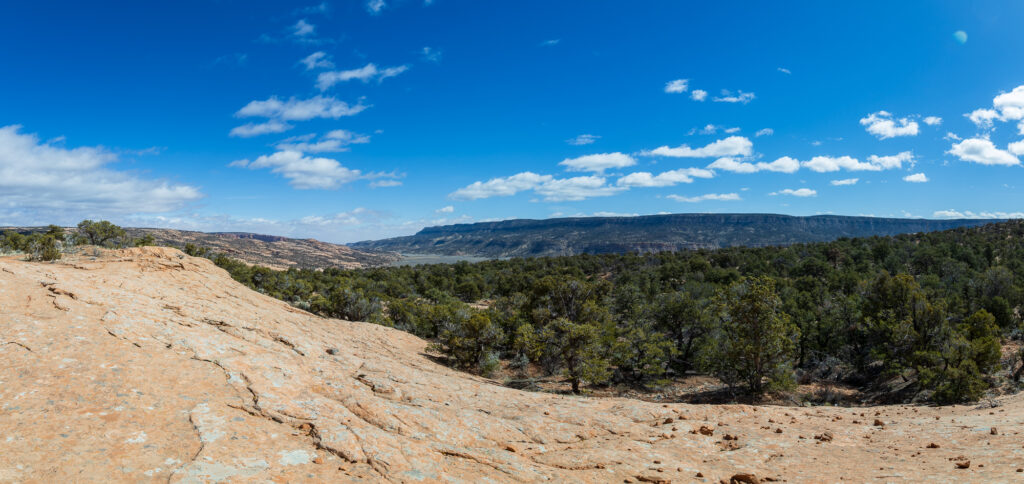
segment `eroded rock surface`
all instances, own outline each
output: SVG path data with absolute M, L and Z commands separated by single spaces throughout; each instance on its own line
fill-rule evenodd
M 801 482 L 871 481 L 908 482 L 960 481 L 1005 482 L 1021 479 L 1024 462 L 1024 398 L 1002 398 L 996 408 L 955 407 L 795 408 L 784 407 L 659 405 L 624 399 L 594 399 L 517 391 L 440 366 L 424 356 L 425 342 L 411 335 L 376 325 L 319 318 L 244 288 L 207 260 L 188 257 L 173 249 L 147 248 L 112 252 L 96 260 L 72 259 L 50 265 L 0 258 L 0 482 L 222 481 L 511 482 L 717 482 L 741 475 Z

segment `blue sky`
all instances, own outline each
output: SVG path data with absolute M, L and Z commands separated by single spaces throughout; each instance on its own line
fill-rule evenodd
M 408 234 L 429 225 L 511 218 L 693 212 L 753 212 L 928 217 L 1020 217 L 1024 119 L 1024 2 L 686 2 L 387 0 L 295 3 L 224 1 L 209 2 L 4 2 L 0 11 L 0 169 L 0 225 L 72 224 L 83 218 L 106 218 L 121 224 L 219 231 L 250 231 L 343 242 Z

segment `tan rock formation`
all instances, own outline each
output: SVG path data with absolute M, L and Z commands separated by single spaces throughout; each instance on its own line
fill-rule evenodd
M 370 324 L 321 319 L 244 288 L 207 260 L 188 257 L 173 249 L 149 248 L 111 252 L 95 260 L 73 259 L 47 265 L 0 258 L 0 482 L 292 481 L 493 482 L 715 482 L 751 478 L 811 482 L 863 481 L 918 482 L 952 481 L 1005 482 L 1019 479 L 1024 458 L 1024 398 L 1008 397 L 997 408 L 949 407 L 806 408 L 731 406 L 658 405 L 623 399 L 594 399 L 517 391 L 437 365 L 424 355 L 425 342 L 405 333 Z

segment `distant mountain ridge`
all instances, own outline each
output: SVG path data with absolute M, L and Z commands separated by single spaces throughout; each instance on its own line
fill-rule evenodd
M 397 254 L 375 251 L 371 252 L 357 249 L 344 245 L 324 242 L 313 239 L 297 239 L 280 236 L 240 232 L 203 232 L 157 228 L 135 228 L 125 227 L 127 234 L 132 240 L 148 234 L 152 236 L 156 245 L 182 248 L 189 243 L 252 264 L 283 270 L 291 268 L 328 268 L 332 267 L 349 269 L 369 267 L 386 266 L 400 259 Z M 10 229 L 24 233 L 41 231 L 46 227 L 0 227 L 0 231 Z M 71 233 L 78 230 L 74 227 L 66 227 Z
M 415 235 L 354 243 L 349 246 L 359 249 L 397 252 L 407 254 L 428 254 L 488 257 L 556 256 L 586 253 L 614 253 L 672 251 L 692 249 L 710 249 L 734 246 L 765 246 L 828 241 L 844 237 L 880 236 L 933 231 L 982 225 L 999 221 L 988 219 L 963 219 L 941 220 L 885 218 L 834 215 L 796 216 L 773 214 L 669 214 L 628 217 L 589 217 L 545 219 L 541 220 L 523 219 L 429 227 L 423 229 Z

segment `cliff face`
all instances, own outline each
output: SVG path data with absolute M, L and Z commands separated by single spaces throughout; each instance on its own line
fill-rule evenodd
M 440 366 L 424 355 L 425 341 L 378 325 L 318 318 L 242 287 L 209 262 L 164 247 L 113 251 L 97 258 L 74 258 L 53 264 L 0 258 L 0 482 L 274 481 L 279 482 L 689 482 L 699 473 L 712 483 L 743 473 L 798 482 L 835 482 L 841 480 L 1008 482 L 1020 478 L 1024 398 L 1001 398 L 999 408 L 948 407 L 806 408 L 653 404 L 623 399 L 599 399 L 521 392 Z M 968 460 L 972 467 L 959 471 L 954 463 Z
M 981 225 L 993 220 L 938 220 L 829 216 L 798 217 L 768 214 L 674 214 L 633 217 L 597 217 L 536 220 L 516 220 L 429 227 L 412 236 L 356 243 L 352 247 L 406 253 L 421 253 L 494 257 L 545 256 L 571 255 L 585 253 L 612 253 L 666 251 L 737 246 L 761 246 L 828 241 L 843 237 L 857 237 L 933 231 Z

